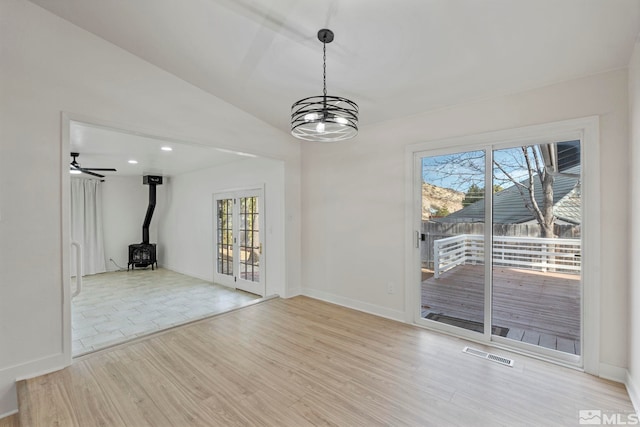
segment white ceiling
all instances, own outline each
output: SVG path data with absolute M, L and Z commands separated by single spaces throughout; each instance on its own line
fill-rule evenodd
M 327 0 L 323 1 L 273 0 L 31 0 L 50 11 L 287 132 L 289 128 L 290 105 L 301 98 L 322 92 L 322 45 L 316 38 L 317 30 L 326 26 L 335 32 L 336 40 L 327 46 L 327 81 L 329 94 L 348 97 L 360 104 L 362 126 L 476 99 L 519 91 L 627 66 L 634 41 L 640 29 L 640 0 Z
M 77 160 L 81 167 L 90 168 L 115 168 L 118 172 L 96 172 L 106 176 L 140 176 L 148 174 L 167 176 L 173 176 L 192 171 L 243 160 L 254 157 L 254 155 L 159 138 L 154 136 L 148 136 L 76 122 L 72 122 L 70 129 L 70 140 L 71 152 L 81 153 Z M 170 147 L 173 151 L 163 151 L 161 147 Z M 128 160 L 137 160 L 138 164 L 130 164 Z M 81 177 L 93 178 L 85 174 Z
M 319 28 L 332 28 L 336 40 L 327 46 L 327 93 L 350 98 L 360 105 L 362 126 L 473 100 L 515 92 L 627 66 L 632 47 L 640 29 L 640 0 L 327 0 L 323 1 L 273 0 L 31 0 L 50 11 L 263 120 L 288 133 L 291 104 L 301 98 L 322 93 L 322 45 L 315 36 Z M 116 167 L 118 175 L 161 174 L 167 176 L 244 159 L 248 157 L 210 148 L 75 123 L 71 133 L 71 150 L 80 152 L 79 162 L 86 167 Z M 158 149 L 169 142 L 175 150 L 169 153 Z M 137 165 L 126 163 L 131 157 L 139 161 Z

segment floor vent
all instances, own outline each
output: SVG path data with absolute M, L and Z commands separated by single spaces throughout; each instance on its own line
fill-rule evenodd
M 463 350 L 464 353 L 466 353 L 502 364 L 508 366 L 512 367 L 514 364 L 514 360 L 500 356 L 483 351 L 471 348 L 467 346 Z

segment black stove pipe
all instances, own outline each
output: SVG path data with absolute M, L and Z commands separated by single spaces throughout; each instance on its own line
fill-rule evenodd
M 149 227 L 154 211 L 156 203 L 156 186 L 162 184 L 162 176 L 146 175 L 148 176 L 143 176 L 143 185 L 149 185 L 149 202 L 147 210 L 142 229 L 143 235 L 143 244 L 149 244 Z
M 156 185 L 151 184 L 153 185 L 149 185 L 149 202 L 146 214 L 142 228 L 143 239 L 142 243 L 149 244 L 149 227 L 154 212 L 156 201 Z

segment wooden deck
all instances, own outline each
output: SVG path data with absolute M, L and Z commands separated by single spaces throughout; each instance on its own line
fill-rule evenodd
M 498 267 L 494 269 L 493 280 L 494 293 L 493 302 L 493 326 L 509 328 L 507 338 L 518 340 L 573 354 L 580 354 L 580 280 L 578 275 L 551 273 Z M 463 265 L 443 273 L 439 279 L 428 277 L 422 283 L 422 316 L 426 317 L 430 312 L 475 322 L 483 323 L 484 281 L 484 266 Z

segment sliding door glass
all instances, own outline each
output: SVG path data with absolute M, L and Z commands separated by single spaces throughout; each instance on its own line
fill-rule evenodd
M 567 141 L 558 143 L 521 146 L 493 151 L 493 197 L 492 214 L 493 230 L 492 253 L 492 333 L 509 339 L 571 354 L 580 354 L 581 318 L 581 188 L 580 141 Z
M 260 241 L 260 236 L 258 198 L 256 195 L 249 197 L 240 197 L 239 224 L 239 251 L 240 255 L 239 266 L 240 279 L 252 282 L 260 282 L 260 258 L 262 250 L 262 245 Z
M 485 151 L 479 150 L 422 158 L 422 231 L 423 241 L 421 245 L 421 318 L 480 333 L 484 332 L 485 314 L 485 290 L 484 245 L 485 223 L 484 191 L 485 183 Z
M 229 198 L 225 198 L 216 200 L 217 215 L 216 219 L 217 223 L 216 256 L 216 272 L 221 275 L 233 276 L 234 272 L 233 265 L 234 267 L 233 250 L 234 243 L 233 234 L 233 199 Z

